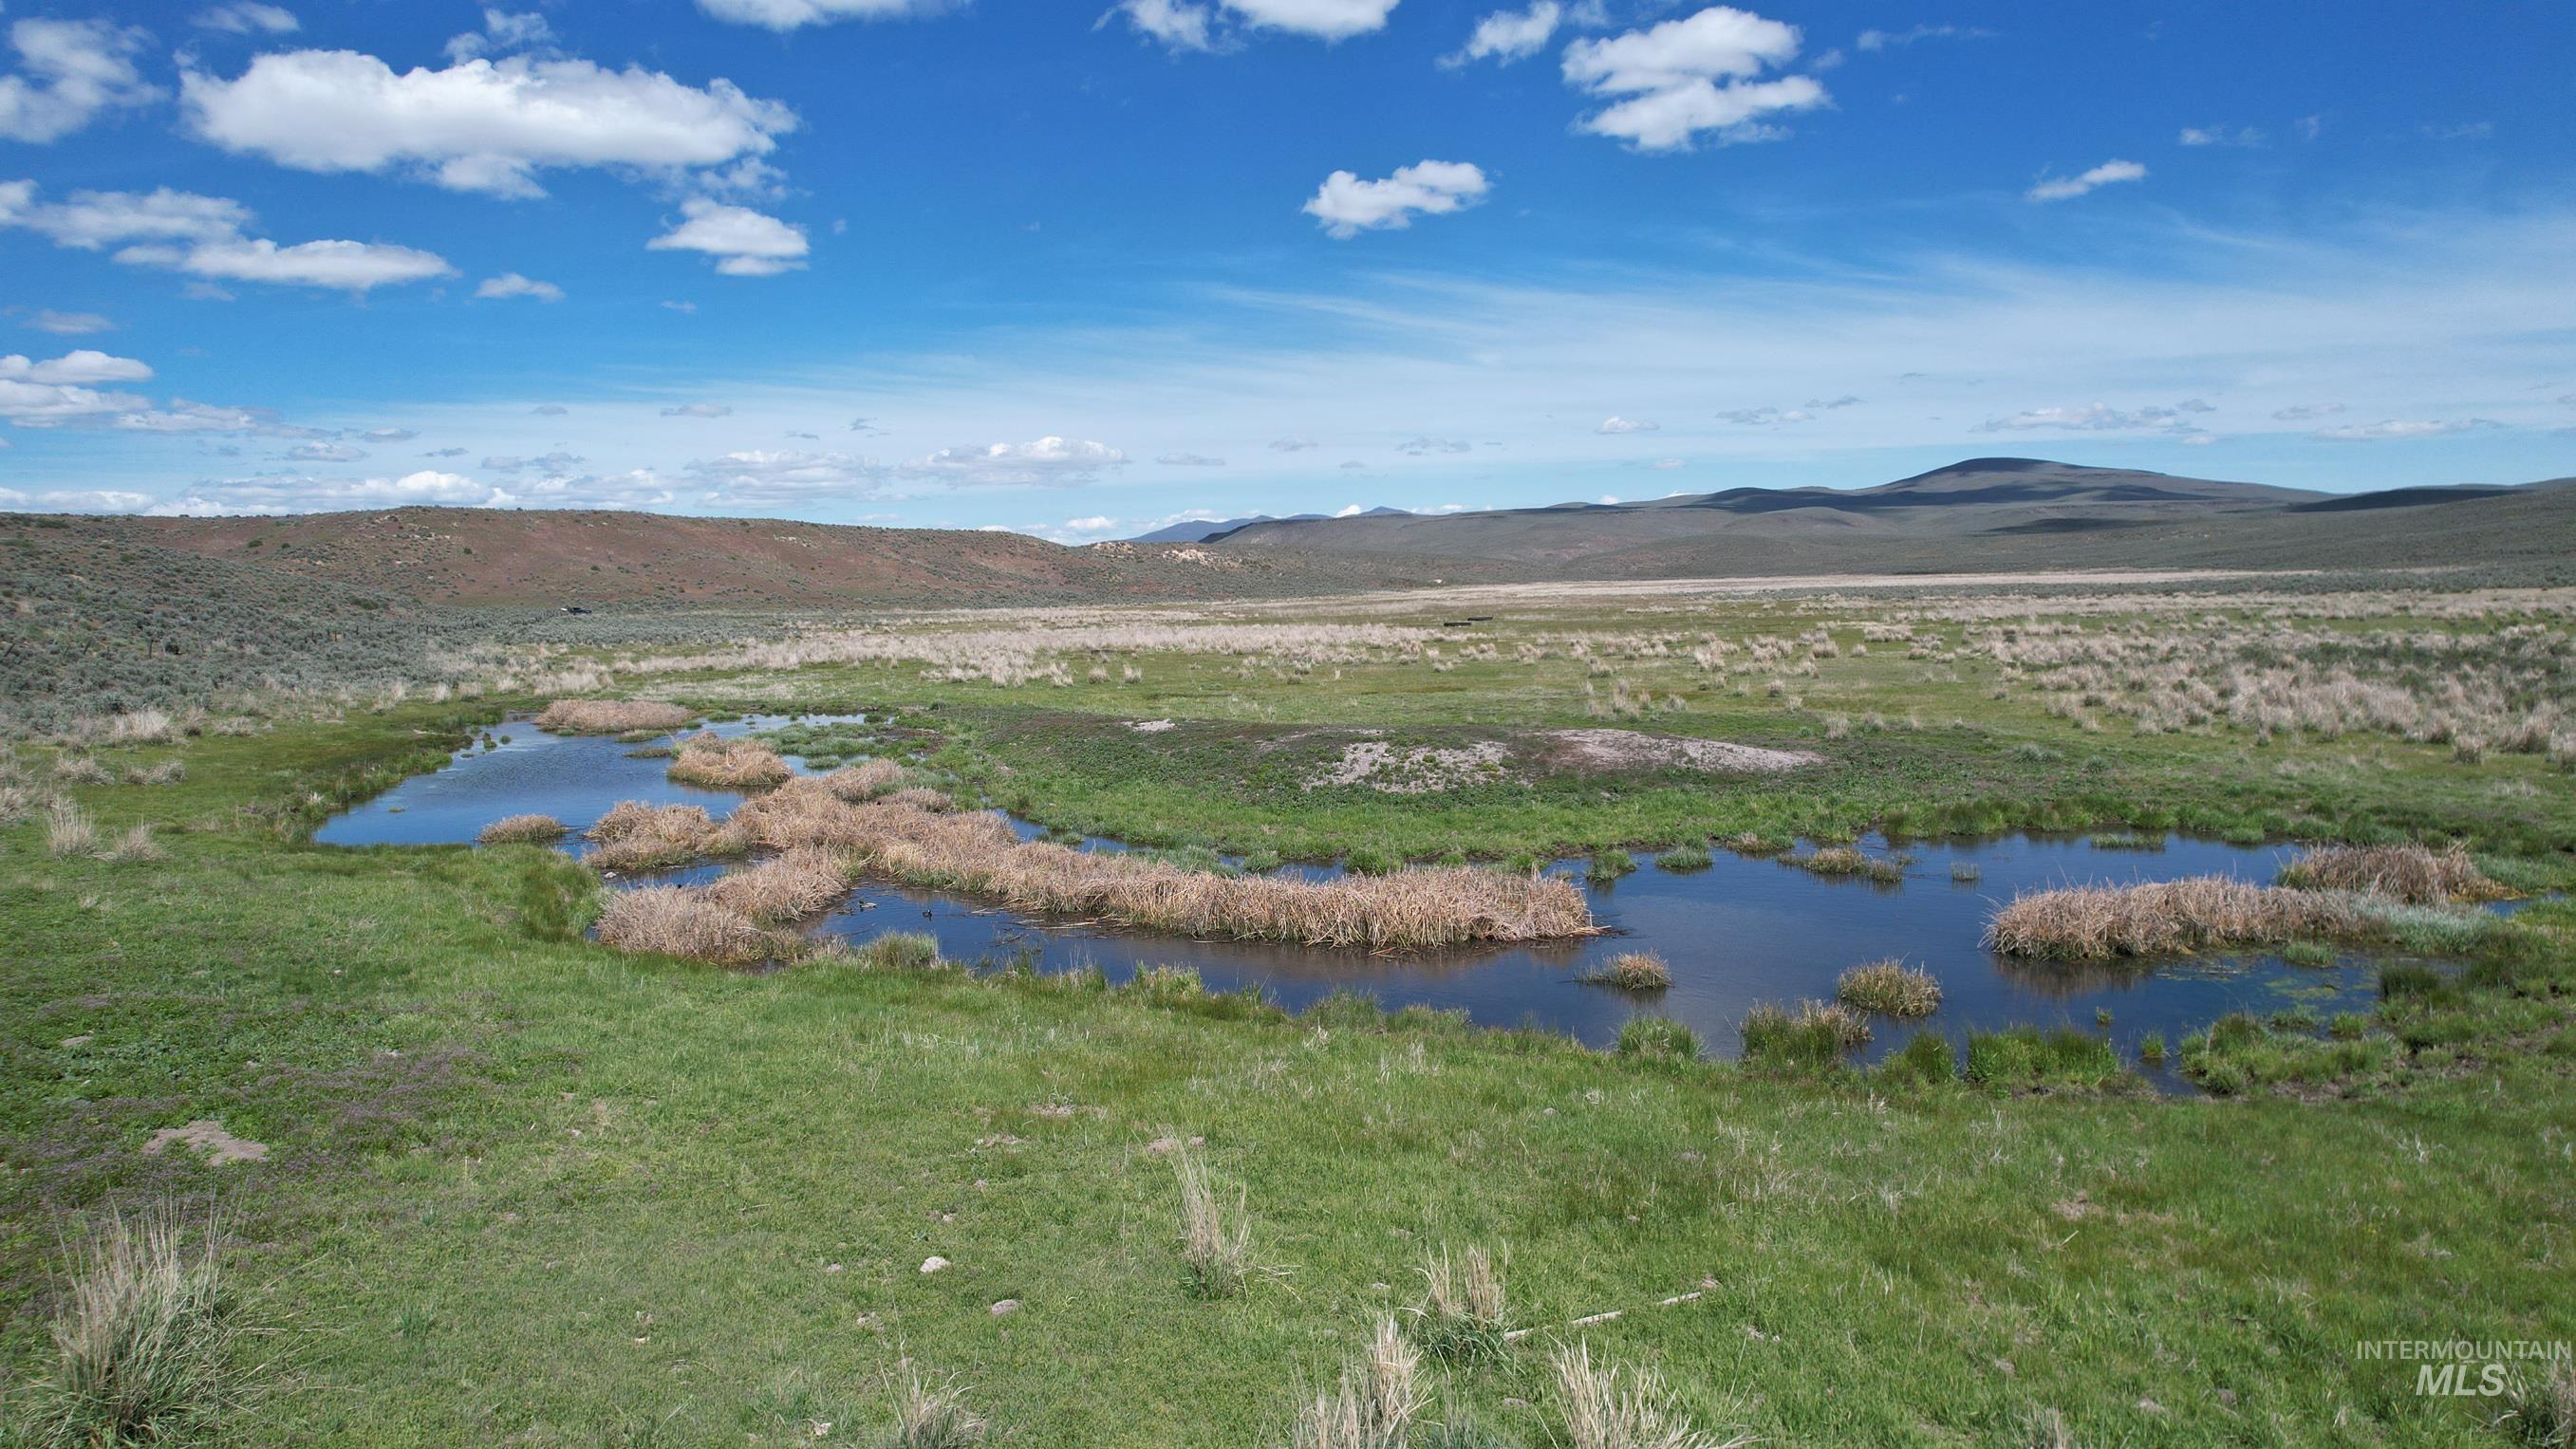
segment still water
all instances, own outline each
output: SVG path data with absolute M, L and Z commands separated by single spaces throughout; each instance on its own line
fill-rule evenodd
M 1892 956 L 1933 973 L 1944 989 L 1940 1012 L 1920 1025 L 1876 1020 L 1876 1038 L 1855 1055 L 1875 1060 L 1925 1030 L 1963 1041 L 1966 1031 L 2027 1023 L 2100 1032 L 2134 1060 L 2138 1040 L 2158 1032 L 2171 1044 L 2230 1011 L 2367 1010 L 2376 963 L 2355 955 L 2327 967 L 2293 967 L 2266 953 L 2112 968 L 2006 961 L 1979 944 L 1991 909 L 2022 891 L 2073 883 L 2122 883 L 2216 873 L 2269 882 L 2291 848 L 2242 847 L 2172 836 L 2155 849 L 2097 849 L 2084 837 L 2017 836 L 1909 844 L 1901 854 L 1877 838 L 1860 842 L 1867 854 L 1906 861 L 1901 883 L 1819 876 L 1776 861 L 1718 852 L 1709 870 L 1667 874 L 1641 854 L 1639 871 L 1604 885 L 1584 882 L 1579 859 L 1550 867 L 1582 884 L 1606 936 L 1553 945 L 1489 948 L 1398 958 L 1261 943 L 1203 941 L 1048 921 L 943 893 L 866 882 L 813 929 L 861 941 L 892 930 L 931 932 L 948 958 L 999 963 L 1019 958 L 1046 972 L 1093 964 L 1122 980 L 1141 966 L 1194 966 L 1212 991 L 1257 986 L 1294 1011 L 1339 988 L 1364 992 L 1389 1005 L 1461 1010 L 1481 1025 L 1542 1027 L 1600 1045 L 1642 1011 L 1686 1022 L 1720 1055 L 1737 1051 L 1736 1023 L 1753 1004 L 1829 998 L 1843 969 Z M 445 769 L 414 778 L 326 823 L 315 839 L 344 846 L 468 843 L 494 818 L 528 812 L 553 815 L 577 834 L 621 800 L 699 804 L 719 819 L 740 802 L 736 794 L 670 783 L 664 759 L 631 757 L 636 746 L 601 737 L 551 736 L 520 720 L 494 728 L 495 746 L 461 750 Z M 1673 967 L 1674 986 L 1637 995 L 1576 982 L 1590 961 L 1635 948 L 1655 951 Z M 754 717 L 711 727 L 726 736 L 778 727 L 785 717 Z M 1309 876 L 1331 876 L 1332 867 L 1289 866 Z M 1952 878 L 1958 865 L 1974 867 L 1973 882 Z M 705 877 L 712 867 L 654 879 Z

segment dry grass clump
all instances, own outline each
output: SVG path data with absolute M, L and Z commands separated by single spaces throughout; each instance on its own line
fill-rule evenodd
M 566 825 L 550 816 L 539 813 L 524 813 L 504 817 L 488 824 L 477 835 L 477 843 L 488 846 L 521 843 L 544 844 L 559 840 L 566 832 Z
M 1194 1296 L 1210 1299 L 1232 1296 L 1243 1289 L 1250 1273 L 1250 1227 L 1244 1191 L 1239 1188 L 1235 1205 L 1229 1212 L 1196 1156 L 1184 1150 L 1174 1158 L 1181 1199 L 1183 1238 L 1182 1255 L 1187 1286 Z
M 598 922 L 597 934 L 599 941 L 623 951 L 667 955 L 727 965 L 745 965 L 797 954 L 803 938 L 766 929 L 748 913 L 720 903 L 701 890 L 667 886 L 615 892 Z
M 632 801 L 620 802 L 591 827 L 587 835 L 594 845 L 588 859 L 601 870 L 645 870 L 680 864 L 702 855 L 738 854 L 745 846 L 744 832 L 735 824 L 717 825 L 702 807 L 687 805 L 655 807 Z
M 2389 846 L 2321 846 L 2308 849 L 2279 875 L 2279 884 L 2290 887 L 2365 892 L 2416 905 L 2501 899 L 2513 893 L 2485 875 L 2459 845 L 2440 852 L 2412 844 Z
M 539 728 L 550 732 L 573 734 L 616 734 L 634 730 L 651 730 L 658 734 L 679 729 L 698 717 L 695 712 L 674 704 L 656 701 L 563 699 L 551 702 L 534 720 Z
M 1503 1270 L 1494 1255 L 1475 1245 L 1454 1256 L 1444 1245 L 1418 1271 L 1426 1282 L 1425 1302 L 1413 1312 L 1412 1336 L 1430 1356 L 1452 1362 L 1473 1362 L 1497 1359 L 1507 1353 L 1510 1324 Z
M 803 846 L 742 869 L 731 871 L 701 889 L 703 898 L 767 926 L 782 925 L 820 912 L 849 893 L 849 877 L 844 855 L 823 847 Z
M 1898 959 L 1890 958 L 1846 970 L 1837 979 L 1837 997 L 1851 1008 L 1903 1018 L 1917 1018 L 1933 1014 L 1943 996 L 1938 982 L 1926 971 L 1908 966 Z
M 766 744 L 750 738 L 725 739 L 703 732 L 683 740 L 667 771 L 668 778 L 677 782 L 717 789 L 746 790 L 772 787 L 788 779 L 792 773 L 780 757 Z
M 139 823 L 129 827 L 99 849 L 97 855 L 100 860 L 112 863 L 148 862 L 166 859 L 167 853 L 155 839 L 150 823 Z
M 946 793 L 926 787 L 913 787 L 897 791 L 885 798 L 889 803 L 931 812 L 945 812 L 953 808 L 953 800 Z
M 1469 867 L 1423 868 L 1322 882 L 1259 876 L 1231 877 L 1138 855 L 1082 852 L 1043 842 L 1021 843 L 998 814 L 939 814 L 896 797 L 863 805 L 842 801 L 820 781 L 799 778 L 746 803 L 733 820 L 752 842 L 779 851 L 799 845 L 834 845 L 853 851 L 858 867 L 912 884 L 993 896 L 1017 909 L 1089 917 L 1135 928 L 1192 936 L 1291 941 L 1308 945 L 1408 951 L 1480 941 L 1520 941 L 1591 934 L 1597 929 L 1578 886 L 1558 878 L 1515 876 Z
M 1594 1364 L 1586 1341 L 1558 1351 L 1553 1358 L 1567 1440 L 1574 1449 L 1737 1449 L 1754 1442 L 1745 1436 L 1722 1441 L 1693 1427 L 1652 1369 L 1623 1370 L 1615 1366 Z
M 51 1325 L 57 1364 L 13 1404 L 13 1413 L 33 1443 L 90 1446 L 203 1442 L 244 1405 L 255 1373 L 240 1361 L 241 1326 L 231 1308 L 212 1230 L 192 1253 L 175 1211 L 162 1207 L 131 1220 L 117 1216 L 76 1251 L 71 1283 Z
M 896 1422 L 873 1441 L 883 1449 L 968 1449 L 985 1441 L 987 1422 L 966 1407 L 964 1388 L 953 1378 L 932 1383 L 913 1371 L 896 1391 Z
M 1379 1320 L 1366 1353 L 1344 1369 L 1335 1387 L 1321 1392 L 1301 1409 L 1289 1439 L 1292 1449 L 1406 1449 L 1413 1425 L 1428 1401 L 1418 1384 L 1419 1356 L 1390 1318 Z
M 891 760 L 877 758 L 838 768 L 822 777 L 823 785 L 836 797 L 848 803 L 858 803 L 875 798 L 894 786 L 903 774 L 902 766 Z
M 56 757 L 53 764 L 53 774 L 57 781 L 71 785 L 105 785 L 114 783 L 115 776 L 106 766 L 93 757 L 84 754 L 64 753 Z
M 1672 985 L 1674 977 L 1669 965 L 1658 955 L 1643 950 L 1618 954 L 1582 973 L 1577 979 L 1582 983 L 1606 985 L 1629 991 L 1661 990 Z
M 99 849 L 100 837 L 96 823 L 75 802 L 63 797 L 55 797 L 48 804 L 46 819 L 47 850 L 56 857 L 68 857 L 94 854 Z
M 1996 913 L 1984 936 L 1988 948 L 2007 955 L 2071 959 L 2179 954 L 2234 945 L 2276 945 L 2301 938 L 2344 939 L 2363 933 L 2370 920 L 2348 897 L 2278 886 L 2256 886 L 2221 875 L 2123 886 L 2076 886 L 2023 894 Z

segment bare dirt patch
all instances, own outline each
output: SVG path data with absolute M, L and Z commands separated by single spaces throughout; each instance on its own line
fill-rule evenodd
M 1408 795 L 1440 792 L 1514 778 L 1506 767 L 1512 751 L 1500 741 L 1486 741 L 1460 747 L 1418 747 L 1401 750 L 1382 740 L 1363 740 L 1346 745 L 1338 757 L 1305 780 L 1304 789 L 1361 785 L 1384 793 Z
M 236 1137 L 226 1131 L 219 1120 L 199 1119 L 180 1127 L 158 1129 L 142 1150 L 148 1155 L 159 1155 L 173 1142 L 180 1143 L 199 1153 L 208 1164 L 221 1165 L 238 1161 L 260 1161 L 267 1157 L 269 1149 L 266 1144 Z
M 1544 734 L 1550 767 L 1566 772 L 1599 773 L 1679 768 L 1713 772 L 1766 773 L 1783 771 L 1821 762 L 1821 756 L 1805 751 L 1774 749 L 1710 740 L 1658 735 L 1608 728 L 1552 730 Z

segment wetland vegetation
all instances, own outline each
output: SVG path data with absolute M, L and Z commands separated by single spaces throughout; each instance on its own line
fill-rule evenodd
M 2498 1399 L 2433 1399 L 2355 1345 L 2390 1338 L 2567 1340 L 2576 1052 L 2568 590 L 2339 580 L 2124 586 L 1602 586 L 1208 606 L 859 617 L 789 628 L 495 645 L 473 670 L 334 696 L 233 685 L 116 714 L 28 717 L 0 770 L 0 902 L 11 922 L 0 1071 L 0 1422 L 27 1442 L 74 1442 L 159 1392 L 241 1442 L 774 1442 L 923 1431 L 1017 1443 L 1330 1444 L 1356 1423 L 1388 1443 L 1893 1442 L 2508 1443 L 2567 1389 L 2544 1362 Z M 1853 948 L 1795 980 L 1666 946 L 1655 903 L 1742 890 L 1753 866 L 1864 915 L 1872 902 L 1995 926 L 2007 960 L 1960 941 Z M 1413 960 L 1425 946 L 1574 950 L 1547 971 L 1603 1014 L 1595 1040 L 1370 999 L 1365 971 L 1471 985 L 1505 966 Z M 637 770 L 631 803 L 536 791 L 481 815 L 387 788 L 452 763 L 528 781 L 519 714 L 545 711 L 595 771 Z M 1092 926 L 1090 963 L 942 950 L 980 901 Z M 1359 948 L 1328 974 L 1229 990 L 1224 940 L 1141 951 L 1136 932 Z M 150 1383 L 103 1383 L 82 1347 L 155 1315 L 171 1326 Z M 1978 1014 L 1994 983 L 2101 982 L 2152 983 L 2014 1016 Z M 2154 989 L 2261 978 L 2290 985 L 2187 1020 L 2153 1016 Z M 1710 1031 L 1670 1014 L 1730 970 L 1758 997 Z M 2119 837 L 2028 856 L 1951 841 L 2022 829 Z M 332 816 L 366 801 L 386 844 L 336 846 Z M 2244 874 L 2194 880 L 2210 840 L 2235 842 Z M 2087 871 L 2017 896 L 2023 858 Z

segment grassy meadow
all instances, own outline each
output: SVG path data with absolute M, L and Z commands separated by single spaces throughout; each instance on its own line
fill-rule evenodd
M 1768 1023 L 1750 1060 L 1702 1061 L 1674 1031 L 1634 1030 L 1611 1052 L 1338 998 L 1299 1017 L 1165 973 L 1122 988 L 931 962 L 899 941 L 761 972 L 613 951 L 588 940 L 601 882 L 545 844 L 333 849 L 307 838 L 332 809 L 441 761 L 484 724 L 567 695 L 677 701 L 691 711 L 868 712 L 869 727 L 795 741 L 809 753 L 898 757 L 915 785 L 1147 845 L 1393 866 L 2030 827 L 2465 846 L 2485 877 L 2541 897 L 2576 877 L 2575 591 L 2398 588 L 2332 584 L 1719 593 L 1650 588 L 833 621 L 715 645 L 651 641 L 501 658 L 484 682 L 285 699 L 156 726 L 26 730 L 0 781 L 0 1443 L 97 1443 L 98 1401 L 74 1398 L 81 1262 L 125 1224 L 174 1219 L 182 1266 L 219 1258 L 223 1282 L 172 1310 L 164 1360 L 199 1333 L 203 1370 L 164 1397 L 170 1441 L 275 1444 L 959 1444 L 1069 1445 L 2422 1444 L 2566 1442 L 2576 1379 L 2523 1370 L 2500 1397 L 2419 1395 L 2413 1365 L 2360 1356 L 2377 1339 L 2576 1340 L 2576 906 L 2540 898 L 2474 939 L 2466 971 L 2388 971 L 2377 1010 L 2328 1022 L 2232 1017 L 2172 1046 L 2212 1095 L 2156 1098 L 2099 1042 L 2007 1033 L 1863 1072 L 1841 1064 L 1829 1015 Z M 1651 1407 L 1699 1437 L 1614 1428 L 1563 1359 L 1579 1347 L 1593 1369 L 1659 1380 Z M 1678 754 L 1568 738 L 1595 729 L 1806 753 L 1777 773 L 1706 773 Z M 1402 1381 L 1375 1438 L 1333 1438 L 1310 1406 Z M 220 1165 L 161 1133 L 203 1121 L 264 1153 Z M 1927 1010 L 1900 971 L 1851 991 Z

